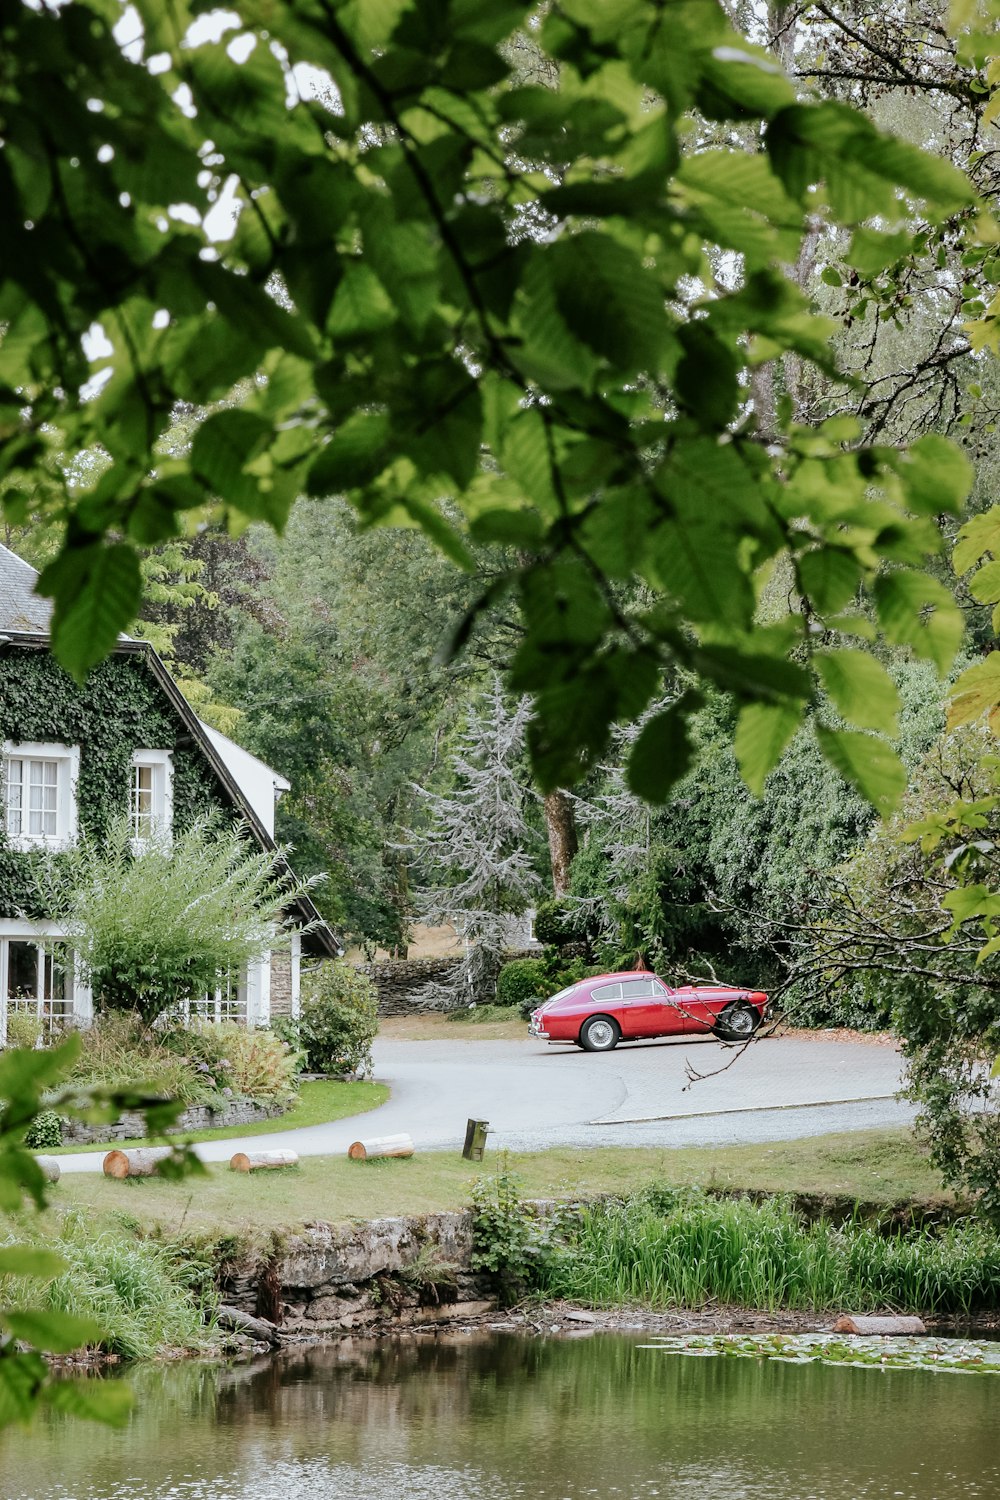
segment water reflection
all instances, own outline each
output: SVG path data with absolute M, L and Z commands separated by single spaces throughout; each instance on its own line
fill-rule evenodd
M 688 1357 L 639 1347 L 640 1336 L 532 1339 L 500 1334 L 333 1346 L 288 1353 L 250 1367 L 228 1369 L 190 1364 L 132 1372 L 139 1405 L 128 1429 L 115 1434 L 68 1418 L 50 1417 L 26 1434 L 10 1434 L 0 1448 L 0 1495 L 13 1500 L 377 1500 L 480 1500 L 679 1497 L 726 1500 L 939 1500 L 1000 1494 L 1000 1464 L 995 1435 L 1000 1379 Z

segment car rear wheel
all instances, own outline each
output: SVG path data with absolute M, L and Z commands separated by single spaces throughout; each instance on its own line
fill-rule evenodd
M 617 1045 L 621 1037 L 621 1030 L 613 1019 L 603 1016 L 596 1016 L 588 1019 L 581 1028 L 579 1039 L 581 1045 L 585 1050 L 597 1052 L 610 1051 Z
M 714 1034 L 722 1040 L 734 1042 L 744 1041 L 751 1037 L 759 1024 L 760 1017 L 754 1006 L 741 1002 L 736 1002 L 726 1007 L 720 1014 L 714 1029 Z

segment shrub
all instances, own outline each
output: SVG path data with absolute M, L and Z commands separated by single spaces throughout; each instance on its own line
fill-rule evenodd
M 81 1050 L 70 1076 L 71 1083 L 115 1089 L 140 1089 L 150 1093 L 178 1099 L 185 1105 L 209 1103 L 215 1098 L 215 1083 L 208 1068 L 199 1069 L 191 1058 L 173 1045 L 174 1033 L 149 1032 L 135 1015 L 107 1013 L 96 1019 L 94 1024 L 80 1032 Z
M 520 1005 L 527 1000 L 534 1000 L 549 993 L 544 963 L 537 959 L 516 959 L 504 965 L 498 976 L 496 992 L 497 1005 L 510 1006 Z
M 349 965 L 339 961 L 328 961 L 303 975 L 303 996 L 299 1029 L 309 1071 L 321 1073 L 340 1073 L 369 1072 L 371 1068 L 371 1046 L 378 1029 L 377 994 L 372 981 Z
M 270 1029 L 274 1036 L 286 1044 L 295 1061 L 296 1072 L 304 1071 L 306 1061 L 304 1044 L 302 1040 L 300 1021 L 291 1016 L 272 1016 L 269 1022 Z
M 567 944 L 578 944 L 589 945 L 593 935 L 594 920 L 589 907 L 580 901 L 554 899 L 541 903 L 537 908 L 533 923 L 534 934 L 538 941 L 547 946 L 561 947 Z
M 37 1115 L 25 1134 L 24 1145 L 31 1150 L 46 1150 L 61 1146 L 63 1137 L 63 1122 L 54 1111 L 42 1111 Z
M 44 1028 L 42 1020 L 35 1014 L 20 1012 L 9 1012 L 7 1022 L 7 1048 L 34 1049 L 43 1034 Z
M 178 1027 L 165 1034 L 164 1045 L 178 1054 L 202 1077 L 203 1086 L 224 1096 L 237 1095 L 263 1102 L 289 1102 L 296 1094 L 297 1058 L 287 1043 L 268 1029 L 253 1030 L 234 1022 L 205 1022 L 185 1028 Z

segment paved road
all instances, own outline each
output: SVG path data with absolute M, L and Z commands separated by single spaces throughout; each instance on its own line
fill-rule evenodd
M 900 1082 L 900 1059 L 894 1049 L 881 1045 L 783 1037 L 761 1039 L 740 1054 L 709 1038 L 622 1046 L 609 1054 L 591 1054 L 534 1041 L 407 1041 L 380 1039 L 374 1048 L 375 1076 L 391 1086 L 392 1096 L 382 1108 L 354 1119 L 247 1139 L 207 1143 L 196 1148 L 203 1160 L 227 1160 L 235 1150 L 291 1147 L 303 1155 L 342 1154 L 358 1136 L 408 1132 L 419 1150 L 460 1148 L 469 1116 L 491 1121 L 490 1145 L 525 1152 L 553 1146 L 672 1146 L 772 1141 L 905 1123 L 915 1112 L 894 1098 Z M 99 1170 L 105 1151 L 60 1157 L 65 1172 Z

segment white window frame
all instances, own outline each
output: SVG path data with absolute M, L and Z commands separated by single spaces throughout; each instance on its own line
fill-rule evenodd
M 59 743 L 23 742 L 3 741 L 3 827 L 11 847 L 21 851 L 40 848 L 63 849 L 75 842 L 78 829 L 77 794 L 80 759 L 80 746 Z M 25 832 L 23 826 L 19 833 L 10 832 L 8 802 L 10 778 L 10 766 L 12 761 L 31 761 L 56 762 L 56 830 L 53 834 Z
M 128 793 L 128 812 L 133 844 L 139 847 L 158 835 L 170 836 L 172 832 L 173 806 L 173 764 L 171 752 L 157 749 L 137 749 L 131 757 Z M 151 828 L 145 833 L 140 833 L 138 825 L 138 813 L 135 799 L 136 789 L 136 771 L 142 767 L 151 771 L 152 793 Z
M 0 923 L 0 1045 L 5 1046 L 7 1041 L 9 954 L 9 942 L 23 942 L 45 949 L 53 942 L 66 943 L 62 929 L 54 922 L 27 922 L 21 919 L 1 918 Z M 89 1023 L 93 1013 L 91 990 L 81 977 L 81 967 L 78 953 L 70 949 L 70 981 L 64 1009 L 54 1013 L 43 995 L 36 996 L 35 1012 L 47 1023 L 62 1021 L 78 1025 Z M 31 1008 L 22 1003 L 21 1010 Z M 40 953 L 39 964 L 44 961 Z

